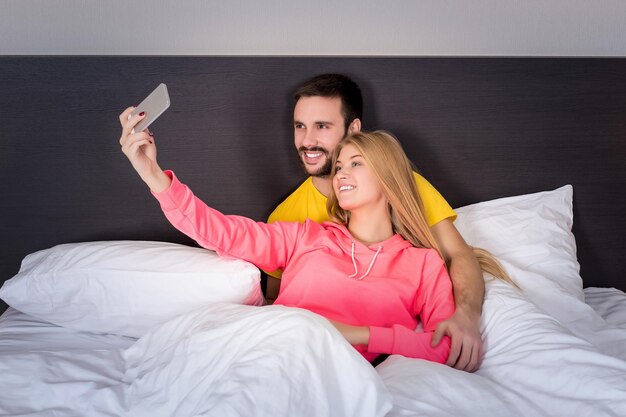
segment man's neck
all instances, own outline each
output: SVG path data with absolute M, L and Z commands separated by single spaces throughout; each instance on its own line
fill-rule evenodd
M 313 176 L 312 178 L 312 182 L 316 189 L 326 197 L 329 195 L 332 189 L 332 181 L 330 177 L 331 176 L 325 177 Z

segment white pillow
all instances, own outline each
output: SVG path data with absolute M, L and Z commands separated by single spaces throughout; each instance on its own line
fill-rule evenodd
M 584 297 L 582 279 L 579 274 L 580 268 L 576 256 L 576 245 L 574 236 L 571 231 L 573 220 L 572 201 L 573 189 L 570 184 L 555 190 L 492 200 L 455 209 L 458 215 L 455 225 L 468 244 L 489 250 L 501 261 L 516 283 L 528 294 L 551 298 L 561 295 L 568 295 L 582 301 Z
M 573 221 L 572 210 L 573 187 L 568 185 L 552 191 L 517 196 L 479 203 L 458 209 L 458 218 L 456 226 L 469 244 L 487 249 L 497 257 L 521 289 L 524 298 L 530 301 L 544 313 L 555 319 L 572 333 L 594 345 L 597 350 L 615 357 L 626 358 L 623 347 L 624 335 L 616 328 L 608 325 L 585 301 L 582 281 L 576 256 L 576 242 L 571 230 Z
M 13 308 L 60 326 L 99 333 L 111 333 L 139 338 L 152 327 L 181 314 L 211 303 L 222 302 L 256 305 L 264 304 L 264 299 L 260 287 L 260 272 L 256 267 L 245 261 L 219 258 L 213 251 L 164 242 L 132 241 L 102 241 L 60 245 L 28 255 L 23 261 L 19 273 L 0 287 L 0 297 Z

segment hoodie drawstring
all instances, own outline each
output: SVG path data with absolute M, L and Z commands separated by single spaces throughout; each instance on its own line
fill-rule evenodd
M 361 280 L 366 277 L 369 273 L 378 255 L 382 249 L 382 246 L 379 245 L 377 250 L 370 263 L 367 270 L 363 275 L 358 278 L 357 279 L 357 280 Z M 355 247 L 355 243 L 353 242 L 352 241 L 351 254 L 351 255 L 355 271 L 354 273 L 348 276 L 348 278 L 353 278 L 358 274 L 358 270 L 355 257 L 354 251 Z
M 358 270 L 354 254 L 355 243 L 353 242 L 352 241 L 351 252 L 351 256 L 355 271 L 354 273 L 348 276 L 348 278 L 353 278 L 358 274 Z

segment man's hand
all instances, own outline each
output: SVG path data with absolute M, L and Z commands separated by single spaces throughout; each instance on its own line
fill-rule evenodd
M 473 372 L 477 370 L 482 362 L 483 354 L 483 344 L 480 332 L 480 317 L 475 317 L 466 313 L 462 310 L 457 309 L 455 313 L 448 319 L 439 323 L 432 338 L 432 347 L 437 346 L 445 334 L 451 338 L 451 349 L 449 357 L 446 364 L 460 370 L 469 372 Z

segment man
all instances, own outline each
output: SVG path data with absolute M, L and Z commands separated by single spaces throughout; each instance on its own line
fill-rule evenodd
M 303 221 L 308 218 L 320 222 L 328 220 L 326 209 L 326 199 L 331 189 L 332 154 L 337 144 L 349 134 L 360 131 L 363 105 L 362 94 L 357 84 L 348 77 L 337 74 L 324 74 L 315 77 L 302 84 L 295 93 L 294 124 L 294 142 L 304 169 L 309 176 L 290 196 L 279 205 L 269 217 L 268 222 L 281 221 Z M 435 188 L 422 177 L 415 172 L 416 185 L 423 202 L 427 221 L 448 265 L 454 291 L 456 310 L 451 318 L 439 324 L 433 338 L 433 346 L 437 345 L 445 334 L 450 336 L 452 342 L 451 351 L 447 364 L 461 370 L 472 372 L 479 368 L 483 350 L 479 327 L 484 293 L 484 283 L 480 267 L 471 249 L 465 242 L 453 224 L 456 214 Z M 280 271 L 268 273 L 267 298 L 273 300 L 278 292 Z

